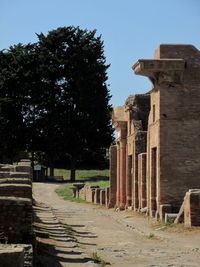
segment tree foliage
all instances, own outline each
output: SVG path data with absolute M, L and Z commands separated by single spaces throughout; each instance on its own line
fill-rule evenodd
M 39 41 L 35 44 L 23 45 L 19 44 L 10 48 L 6 51 L 1 51 L 0 58 L 0 116 L 1 128 L 0 135 L 2 142 L 0 142 L 0 149 L 3 155 L 11 150 L 6 147 L 2 148 L 2 146 L 9 143 L 6 137 L 13 142 L 13 154 L 20 149 L 26 149 L 32 152 L 41 151 L 45 156 L 49 165 L 53 167 L 56 160 L 66 156 L 71 160 L 72 168 L 72 179 L 75 179 L 74 174 L 76 161 L 83 159 L 84 155 L 105 155 L 105 149 L 108 148 L 112 140 L 112 129 L 110 123 L 110 114 L 111 106 L 109 105 L 110 95 L 106 82 L 108 65 L 106 65 L 101 37 L 96 37 L 96 31 L 91 31 L 83 30 L 78 27 L 63 27 L 49 32 L 46 36 L 42 33 L 37 35 Z M 8 137 L 12 134 L 12 138 Z

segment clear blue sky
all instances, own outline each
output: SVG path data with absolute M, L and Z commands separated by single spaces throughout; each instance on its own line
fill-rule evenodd
M 155 48 L 162 43 L 186 43 L 195 45 L 200 50 L 200 0 L 92 0 L 0 0 L 0 49 L 8 48 L 9 46 L 20 42 L 23 43 L 34 42 L 38 39 L 35 34 L 42 32 L 46 34 L 49 30 L 62 26 L 74 25 L 89 30 L 97 29 L 97 35 L 101 35 L 104 42 L 104 49 L 107 63 L 111 65 L 108 71 L 109 80 L 108 80 L 110 91 L 112 95 L 111 103 L 114 105 L 122 105 L 129 94 L 143 93 L 149 90 L 151 86 L 150 82 L 144 77 L 134 75 L 131 66 L 140 58 L 153 58 Z

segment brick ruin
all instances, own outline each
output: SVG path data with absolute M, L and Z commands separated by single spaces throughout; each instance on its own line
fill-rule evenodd
M 186 225 L 200 225 L 199 217 L 200 207 L 200 191 L 191 189 L 200 189 L 200 140 L 199 136 L 200 128 L 200 104 L 200 53 L 193 45 L 161 45 L 156 49 L 154 59 L 141 59 L 132 66 L 135 74 L 148 77 L 151 81 L 153 86 L 149 93 L 140 95 L 130 96 L 127 99 L 124 106 L 113 108 L 112 121 L 117 133 L 116 143 L 110 147 L 110 178 L 109 207 L 115 207 L 120 209 L 129 208 L 139 211 L 146 211 L 148 215 L 164 220 L 166 214 L 178 214 L 184 199 L 184 220 Z
M 32 207 L 33 203 L 32 196 L 32 170 L 29 160 L 21 160 L 16 166 L 12 165 L 0 165 L 0 244 L 0 258 L 1 266 L 24 267 L 32 267 L 33 257 L 33 231 L 32 227 L 33 223 L 33 216 Z

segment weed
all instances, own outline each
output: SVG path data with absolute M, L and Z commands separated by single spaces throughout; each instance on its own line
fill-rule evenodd
M 94 263 L 98 264 L 100 267 L 105 267 L 107 265 L 111 265 L 109 264 L 111 263 L 107 262 L 100 257 L 97 253 L 98 252 L 93 252 L 91 258 L 93 259 Z
M 155 234 L 154 233 L 150 233 L 148 236 L 148 239 L 152 239 L 156 238 Z

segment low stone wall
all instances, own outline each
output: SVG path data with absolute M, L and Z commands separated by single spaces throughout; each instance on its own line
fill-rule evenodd
M 104 189 L 102 189 L 97 186 L 93 186 L 85 185 L 79 192 L 79 198 L 86 200 L 88 202 L 90 202 L 95 204 L 106 205 L 108 208 L 109 204 L 109 187 Z M 77 197 L 78 197 L 77 193 L 76 196 Z
M 4 197 L 0 197 L 0 229 L 1 233 L 5 238 L 5 240 L 9 243 L 27 243 L 31 242 L 32 236 L 32 200 L 27 198 Z
M 31 165 L 29 160 L 23 160 L 15 166 L 9 165 L 0 165 L 0 243 L 7 243 L 9 243 L 4 246 L 0 244 L 0 266 L 25 267 L 32 267 L 32 261 L 33 255 L 32 250 L 33 234 L 32 225 L 33 221 L 32 204 L 32 170 Z M 20 245 L 11 245 L 11 243 L 16 244 L 22 243 Z
M 0 196 L 10 196 L 22 198 L 27 198 L 32 199 L 32 186 L 28 184 L 21 184 L 15 183 L 17 184 L 11 183 L 13 184 L 5 183 L 0 183 Z
M 32 180 L 31 182 L 30 178 L 20 178 L 22 177 L 16 178 L 12 178 L 12 177 L 10 178 L 1 178 L 0 180 L 0 184 L 25 184 L 32 185 Z
M 79 196 L 80 198 L 85 200 L 85 201 L 93 203 L 94 201 L 95 189 L 100 187 L 94 186 L 85 185 L 79 192 Z
M 3 267 L 32 267 L 33 265 L 32 261 L 33 259 L 33 252 L 32 247 L 31 245 L 19 244 L 15 245 L 11 244 L 0 244 L 0 266 Z

